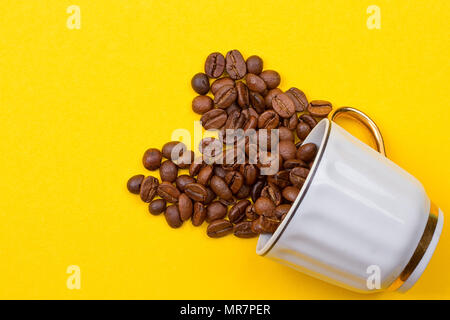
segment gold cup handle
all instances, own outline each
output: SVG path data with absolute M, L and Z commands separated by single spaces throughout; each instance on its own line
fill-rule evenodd
M 367 115 L 361 111 L 357 109 L 350 107 L 342 107 L 335 110 L 330 119 L 334 121 L 334 120 L 344 116 L 352 119 L 356 120 L 362 124 L 369 130 L 373 137 L 375 141 L 378 152 L 385 156 L 386 156 L 384 141 L 381 133 L 378 127 L 372 119 Z

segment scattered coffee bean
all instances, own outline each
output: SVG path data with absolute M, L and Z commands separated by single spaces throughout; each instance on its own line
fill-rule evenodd
M 295 108 L 294 104 L 290 98 L 284 93 L 280 93 L 276 95 L 275 95 L 272 100 L 272 106 L 275 111 L 283 118 L 289 118 L 295 114 Z
M 180 217 L 180 214 L 177 206 L 175 205 L 171 205 L 167 207 L 164 215 L 169 226 L 173 228 L 178 228 L 182 226 L 183 222 Z
M 263 189 L 266 183 L 266 181 L 262 180 L 258 180 L 253 186 L 251 192 L 251 198 L 253 203 L 255 203 L 257 199 L 261 196 L 262 189 Z
M 310 101 L 310 102 L 307 109 L 309 113 L 313 116 L 319 117 L 322 118 L 328 116 L 328 115 L 332 110 L 332 105 L 330 102 L 322 100 L 312 100 L 314 101 Z
M 201 115 L 213 109 L 214 105 L 214 101 L 208 96 L 200 95 L 196 97 L 195 97 L 192 102 L 192 110 L 196 113 Z
M 249 185 L 243 184 L 239 190 L 235 195 L 237 199 L 245 199 L 249 197 L 250 195 L 251 189 Z
M 192 78 L 191 83 L 192 87 L 194 91 L 201 95 L 203 95 L 207 94 L 210 88 L 209 80 L 206 74 L 202 73 L 198 73 Z
M 261 197 L 263 197 L 271 200 L 273 204 L 277 206 L 281 204 L 282 198 L 282 197 L 281 193 L 278 187 L 274 184 L 269 182 L 262 190 L 261 193 Z
M 270 90 L 269 90 L 267 94 L 264 99 L 265 100 L 265 104 L 267 108 L 272 108 L 272 103 L 273 97 L 274 97 L 279 94 L 283 93 L 281 89 L 277 88 L 275 88 Z
M 176 165 L 170 160 L 165 160 L 161 165 L 159 169 L 160 175 L 162 181 L 173 182 L 176 180 L 178 173 L 178 169 Z
M 152 148 L 145 151 L 142 161 L 145 168 L 149 170 L 155 170 L 159 168 L 161 164 L 162 156 L 161 152 L 158 149 Z
M 242 186 L 244 182 L 244 178 L 242 174 L 240 172 L 236 171 L 228 171 L 225 177 L 225 181 L 233 194 L 235 194 L 239 191 Z
M 224 86 L 234 86 L 235 84 L 234 80 L 228 77 L 223 77 L 225 78 L 221 78 L 214 81 L 211 86 L 211 93 L 215 96 L 218 91 L 218 90 Z
M 269 89 L 273 89 L 279 86 L 280 82 L 281 82 L 281 78 L 278 72 L 277 72 L 273 70 L 266 70 L 262 72 L 261 72 L 259 76 L 261 77 L 266 84 L 267 88 Z
M 263 66 L 263 61 L 259 56 L 253 55 L 248 58 L 247 59 L 246 63 L 248 72 L 251 73 L 258 75 L 262 72 Z
M 291 205 L 289 204 L 281 204 L 276 207 L 274 211 L 275 216 L 279 219 L 283 219 L 281 218 L 288 213 L 291 207 Z
M 304 92 L 298 89 L 298 88 L 293 87 L 286 91 L 286 95 L 292 100 L 295 106 L 295 110 L 298 112 L 302 112 L 305 111 L 308 106 L 308 101 Z
M 142 182 L 144 179 L 144 175 L 135 175 L 129 179 L 127 183 L 127 187 L 128 191 L 134 194 L 139 194 L 140 192 Z
M 170 182 L 162 181 L 157 188 L 157 194 L 163 199 L 170 203 L 175 203 L 177 202 L 180 195 L 180 191 L 171 183 Z
M 260 93 L 263 93 L 267 88 L 266 84 L 263 79 L 261 79 L 258 75 L 251 73 L 247 73 L 246 77 L 246 81 L 248 88 L 252 91 Z
M 281 140 L 279 143 L 279 153 L 284 160 L 295 159 L 297 150 L 293 141 L 287 140 Z
M 181 193 L 178 199 L 178 208 L 180 215 L 180 217 L 182 221 L 186 221 L 190 219 L 192 215 L 193 211 L 193 205 L 191 200 L 185 193 Z
M 206 213 L 206 221 L 209 223 L 215 220 L 221 219 L 225 217 L 227 213 L 227 207 L 220 202 L 219 201 L 215 201 L 211 203 L 211 204 L 207 206 Z
M 244 221 L 237 223 L 233 228 L 233 233 L 236 237 L 243 238 L 252 238 L 258 235 L 258 234 L 252 231 L 252 222 L 250 221 Z
M 254 205 L 255 210 L 258 215 L 272 216 L 273 215 L 273 211 L 275 208 L 275 204 L 268 198 L 261 196 L 262 197 L 258 198 Z
M 208 225 L 207 230 L 207 235 L 212 238 L 217 238 L 225 236 L 233 232 L 233 227 L 232 223 L 228 221 L 223 219 L 219 219 L 212 222 Z
M 314 117 L 309 114 L 304 114 L 299 117 L 299 120 L 301 120 L 308 124 L 311 129 L 312 129 L 317 125 L 317 121 L 314 118 Z
M 288 186 L 284 188 L 282 192 L 282 196 L 287 200 L 291 202 L 295 201 L 296 198 L 300 190 L 299 188 L 292 186 Z
M 140 189 L 140 196 L 141 200 L 148 203 L 148 202 L 152 201 L 156 194 L 159 184 L 159 180 L 152 176 L 148 176 L 142 181 Z
M 221 53 L 215 52 L 209 55 L 206 60 L 205 65 L 205 72 L 208 77 L 212 78 L 216 78 L 220 77 L 223 73 L 225 69 L 225 59 L 224 57 Z
M 251 226 L 252 231 L 258 234 L 265 233 L 274 233 L 276 230 L 280 222 L 279 220 L 273 218 L 269 218 L 265 216 L 261 215 L 257 218 L 257 219 L 252 222 L 252 228 Z
M 304 140 L 309 134 L 311 130 L 310 126 L 305 122 L 304 121 L 300 121 L 297 126 L 296 129 L 297 137 L 298 135 L 299 139 Z
M 238 202 L 229 210 L 228 217 L 231 223 L 237 223 L 241 221 L 245 218 L 246 215 L 246 211 L 247 207 L 252 203 L 248 200 L 242 200 Z
M 162 213 L 166 210 L 166 201 L 162 199 L 158 199 L 151 201 L 149 204 L 149 212 L 153 215 L 158 215 Z
M 247 69 L 245 61 L 241 53 L 237 50 L 232 50 L 227 53 L 226 58 L 226 70 L 231 79 L 235 80 L 242 79 L 245 75 L 247 71 Z
M 309 173 L 309 169 L 302 167 L 294 167 L 290 172 L 289 177 L 292 184 L 297 187 L 300 188 L 302 187 Z
M 237 98 L 237 102 L 240 107 L 245 108 L 243 107 L 248 107 L 250 103 L 249 96 L 249 92 L 247 87 L 245 83 L 243 82 L 238 82 L 236 85 Z
M 193 211 L 192 220 L 192 224 L 195 226 L 200 226 L 204 221 L 206 217 L 206 209 L 205 205 L 199 202 L 195 202 L 194 204 Z
M 224 110 L 218 109 L 213 109 L 203 114 L 203 115 L 200 120 L 201 120 L 203 126 L 206 130 L 215 129 L 220 129 L 225 123 L 227 119 L 227 114 Z
M 226 182 L 221 178 L 218 176 L 214 176 L 211 178 L 210 185 L 211 189 L 213 190 L 216 195 L 223 199 L 228 200 L 232 198 L 232 193 Z
M 250 102 L 256 112 L 256 115 L 254 115 L 257 119 L 258 117 L 258 115 L 264 112 L 266 107 L 264 97 L 260 94 L 258 92 L 250 91 L 249 96 L 250 94 Z
M 234 103 L 237 97 L 237 90 L 235 86 L 222 86 L 216 93 L 214 97 L 214 102 L 217 106 L 218 107 L 222 109 L 225 109 L 230 106 Z
M 208 166 L 205 166 L 199 171 L 197 179 L 197 182 L 201 184 L 206 186 L 209 185 L 210 180 L 214 173 L 213 172 L 213 167 L 210 165 L 206 165 Z
M 185 186 L 185 192 L 188 196 L 190 198 L 194 201 L 199 202 L 203 202 L 207 199 L 208 193 L 207 188 L 204 186 L 198 183 L 192 183 Z
M 188 175 L 180 175 L 176 178 L 175 183 L 177 188 L 182 192 L 186 191 L 185 190 L 186 185 L 190 184 L 191 183 L 195 183 L 195 179 L 192 177 Z
M 298 148 L 296 155 L 297 159 L 299 159 L 306 162 L 313 160 L 316 155 L 317 151 L 317 147 L 315 144 L 311 143 L 306 143 L 308 144 L 304 144 Z
M 186 146 L 181 142 L 176 141 L 172 141 L 167 143 L 162 147 L 162 155 L 167 159 L 172 160 L 176 159 L 182 154 L 183 150 L 187 150 Z M 172 158 L 172 151 L 176 148 L 174 153 L 176 154 L 176 157 Z
M 267 110 L 259 116 L 258 121 L 258 127 L 262 129 L 273 129 L 277 127 L 279 123 L 279 117 L 277 113 L 275 111 L 271 110 Z

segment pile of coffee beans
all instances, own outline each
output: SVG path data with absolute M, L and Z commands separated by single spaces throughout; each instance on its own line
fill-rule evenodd
M 284 91 L 279 88 L 281 80 L 279 73 L 273 70 L 264 70 L 262 58 L 254 55 L 245 59 L 238 50 L 231 50 L 224 56 L 216 51 L 206 58 L 204 73 L 195 74 L 191 82 L 192 87 L 198 95 L 192 100 L 192 110 L 201 116 L 202 125 L 206 130 L 217 129 L 225 136 L 226 129 L 261 130 L 279 129 L 278 155 L 274 155 L 279 163 L 279 170 L 271 175 L 261 175 L 261 169 L 265 164 L 260 158 L 257 163 L 250 163 L 247 157 L 252 145 L 245 139 L 245 162 L 212 162 L 203 154 L 198 157 L 182 143 L 177 141 L 167 142 L 161 149 L 151 148 L 145 152 L 142 161 L 145 168 L 152 171 L 159 170 L 161 182 L 153 176 L 135 175 L 128 180 L 127 187 L 131 193 L 139 194 L 142 201 L 149 203 L 149 212 L 153 215 L 159 215 L 163 213 L 170 227 L 177 228 L 189 219 L 195 227 L 208 222 L 207 235 L 213 238 L 221 237 L 233 233 L 236 237 L 249 238 L 262 233 L 273 233 L 287 214 L 305 182 L 317 152 L 317 146 L 311 143 L 301 144 L 321 118 L 327 117 L 332 110 L 332 105 L 329 101 L 318 100 L 308 101 L 303 91 L 294 87 Z M 200 151 L 207 149 L 208 145 L 220 143 L 222 159 L 226 158 L 229 148 L 224 139 L 206 138 L 201 141 Z M 230 148 L 235 148 L 239 142 L 235 142 Z M 270 143 L 266 147 L 270 154 Z

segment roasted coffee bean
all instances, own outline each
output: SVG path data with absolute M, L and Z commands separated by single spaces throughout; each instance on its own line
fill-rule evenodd
M 184 150 L 188 150 L 187 149 L 186 145 L 181 142 L 176 141 L 172 141 L 167 143 L 162 147 L 162 155 L 166 158 L 170 160 L 172 160 L 176 159 L 182 154 Z M 172 153 L 174 153 L 174 157 L 172 157 Z
M 163 181 L 157 188 L 157 194 L 163 199 L 170 203 L 175 203 L 177 202 L 180 195 L 180 192 L 172 183 Z
M 249 57 L 248 57 L 246 62 L 247 68 L 247 72 L 252 73 L 257 75 L 261 73 L 263 68 L 263 61 L 259 56 L 253 55 Z
M 240 111 L 242 110 L 240 106 L 238 105 L 236 101 L 235 102 L 230 105 L 230 106 L 225 109 L 225 110 L 227 114 L 228 115 L 229 115 L 235 111 Z M 238 97 L 239 99 L 239 96 Z
M 295 130 L 299 121 L 296 114 L 295 113 L 289 118 L 283 118 L 283 125 L 289 129 L 290 130 Z
M 309 168 L 308 164 L 301 160 L 297 159 L 290 159 L 285 161 L 284 161 L 283 165 L 284 169 L 292 169 L 296 167 L 298 167 Z
M 234 103 L 237 97 L 237 90 L 235 86 L 222 86 L 216 93 L 214 97 L 214 102 L 217 106 L 218 107 L 222 109 L 225 109 L 230 106 Z
M 289 177 L 292 184 L 297 187 L 300 188 L 302 187 L 309 173 L 309 169 L 302 167 L 294 167 L 290 172 L 290 173 Z
M 245 123 L 243 128 L 244 130 L 245 131 L 251 129 L 256 129 L 258 125 L 258 121 L 256 117 L 252 116 L 250 116 Z
M 220 129 L 225 123 L 227 119 L 227 114 L 224 110 L 220 109 L 213 109 L 203 114 L 203 115 L 200 120 L 201 120 L 203 126 L 206 130 L 215 129 Z
M 206 186 L 207 185 L 209 184 L 210 180 L 214 173 L 213 172 L 213 167 L 210 165 L 206 165 L 208 166 L 203 167 L 198 174 L 197 181 L 199 183 Z
M 280 219 L 290 211 L 291 205 L 289 204 L 282 204 L 280 205 L 279 205 L 275 208 L 274 213 L 277 218 Z
M 185 193 L 193 200 L 199 202 L 203 202 L 207 199 L 208 193 L 206 187 L 198 183 L 192 183 L 185 186 Z
M 268 89 L 273 89 L 279 86 L 281 79 L 279 73 L 273 70 L 266 70 L 262 72 L 261 72 L 259 76 L 260 77 L 264 80 Z
M 225 217 L 227 214 L 227 207 L 220 202 L 219 201 L 215 201 L 211 203 L 211 204 L 207 206 L 206 215 L 206 221 L 209 223 L 215 220 L 221 219 Z
M 142 182 L 144 179 L 144 175 L 135 175 L 128 180 L 127 184 L 127 188 L 129 192 L 135 194 L 139 194 Z
M 273 211 L 275 208 L 275 204 L 269 198 L 261 196 L 254 204 L 254 206 L 256 213 L 260 215 L 271 216 L 273 215 Z
M 311 143 L 306 143 L 308 144 L 304 144 L 298 148 L 296 155 L 297 159 L 308 162 L 313 160 L 317 153 L 317 148 L 315 144 Z
M 158 149 L 153 148 L 146 150 L 146 151 L 143 156 L 142 161 L 145 168 L 149 170 L 155 170 L 159 168 L 161 164 L 162 156 L 161 152 Z
M 233 232 L 233 227 L 232 223 L 228 221 L 223 219 L 219 219 L 214 221 L 208 225 L 207 230 L 207 235 L 212 238 L 219 238 L 227 235 Z
M 196 160 L 192 163 L 191 164 L 189 168 L 189 175 L 192 177 L 196 176 L 200 170 L 204 165 L 204 163 L 199 160 L 200 159 L 203 157 L 198 157 L 200 158 L 198 159 L 194 159 Z
M 308 124 L 311 129 L 312 129 L 317 125 L 317 121 L 314 118 L 314 117 L 309 114 L 304 114 L 299 117 L 299 120 L 301 120 Z
M 181 193 L 178 199 L 178 208 L 180 215 L 181 221 L 185 221 L 189 220 L 192 214 L 193 210 L 193 205 L 191 200 L 185 193 Z
M 173 182 L 176 180 L 178 173 L 178 169 L 176 165 L 170 160 L 167 160 L 163 162 L 162 163 L 159 170 L 161 179 L 162 181 Z
M 158 215 L 162 213 L 166 210 L 166 201 L 162 199 L 158 199 L 151 201 L 148 208 L 150 213 L 153 215 Z
M 192 177 L 188 175 L 181 175 L 177 177 L 175 181 L 176 187 L 182 192 L 186 191 L 185 190 L 186 185 L 190 184 L 191 183 L 195 183 L 195 179 Z
M 260 114 L 264 112 L 265 110 L 265 101 L 262 95 L 257 92 L 251 91 L 249 92 L 250 98 L 250 102 L 257 114 Z
M 242 113 L 246 115 L 247 118 L 251 117 L 252 116 L 253 116 L 258 119 L 259 118 L 259 114 L 257 112 L 253 107 L 249 107 L 249 108 L 243 110 Z
M 332 110 L 332 105 L 330 102 L 322 100 L 312 100 L 314 101 L 310 101 L 310 102 L 307 109 L 309 113 L 313 116 L 319 117 L 323 118 L 328 116 L 328 115 Z
M 214 107 L 214 101 L 208 96 L 202 95 L 198 95 L 200 96 L 195 97 L 192 102 L 192 110 L 196 113 L 201 115 L 213 109 Z
M 243 184 L 239 190 L 235 195 L 237 199 L 244 199 L 249 197 L 251 190 L 251 189 L 249 185 Z
M 277 113 L 275 111 L 271 110 L 267 110 L 260 115 L 258 119 L 258 127 L 262 129 L 272 129 L 277 127 L 279 123 L 279 117 Z
M 239 170 L 242 175 L 243 175 L 244 179 L 244 183 L 247 185 L 253 185 L 256 181 L 259 175 L 259 169 L 255 164 L 251 164 L 247 163 L 249 164 L 244 164 L 240 165 L 240 169 Z
M 214 96 L 216 94 L 218 90 L 224 86 L 234 86 L 235 84 L 234 80 L 228 77 L 223 77 L 225 78 L 221 78 L 214 81 L 211 86 L 211 92 Z
M 208 93 L 210 87 L 209 80 L 206 74 L 202 73 L 198 73 L 192 78 L 191 83 L 192 87 L 194 91 L 201 95 L 204 95 Z
M 265 104 L 267 108 L 272 108 L 272 103 L 273 97 L 281 93 L 283 93 L 281 89 L 277 88 L 276 88 L 269 90 L 267 94 L 264 99 L 265 100 Z
M 222 153 L 223 146 L 221 141 L 218 139 L 212 137 L 208 137 L 203 139 L 202 139 L 199 145 L 199 150 L 206 158 L 218 156 Z
M 243 128 L 244 125 L 246 121 L 246 118 L 244 114 L 241 114 L 243 113 L 239 111 L 235 111 L 229 115 L 227 120 L 225 124 L 225 129 L 231 129 L 233 130 Z
M 214 176 L 211 178 L 210 185 L 211 189 L 213 190 L 216 195 L 223 199 L 228 200 L 232 198 L 232 193 L 226 182 L 221 178 L 218 176 Z
M 250 103 L 249 96 L 249 92 L 247 86 L 242 82 L 237 82 L 236 84 L 237 98 L 237 102 L 239 106 L 243 108 L 248 107 Z
M 299 188 L 292 186 L 286 186 L 282 191 L 282 196 L 287 200 L 292 202 L 295 201 L 296 198 L 300 190 Z
M 308 101 L 304 92 L 298 89 L 298 88 L 293 87 L 286 91 L 286 95 L 292 100 L 295 106 L 295 111 L 297 112 L 301 112 L 305 111 L 308 106 Z
M 152 176 L 148 176 L 142 181 L 140 189 L 140 196 L 141 200 L 148 203 L 148 202 L 152 201 L 155 196 L 156 195 L 159 183 L 158 179 Z
M 241 200 L 235 204 L 230 210 L 228 214 L 228 217 L 231 223 L 237 223 L 241 221 L 245 218 L 246 208 L 252 203 L 248 200 Z
M 216 199 L 217 196 L 216 195 L 212 190 L 211 188 L 207 187 L 206 186 L 207 194 L 205 201 L 202 202 L 206 205 L 208 205 L 209 204 Z
M 228 74 L 231 78 L 235 80 L 242 79 L 245 75 L 247 71 L 246 64 L 244 59 L 241 53 L 237 50 L 232 50 L 227 53 L 226 58 L 226 70 Z
M 295 146 L 294 142 L 293 142 L 289 140 L 283 140 L 279 142 L 279 153 L 281 157 L 285 160 L 294 159 L 296 158 L 296 152 L 297 150 Z
M 247 87 L 252 91 L 260 93 L 263 93 L 267 88 L 266 84 L 263 79 L 261 79 L 258 75 L 250 73 L 247 73 L 246 78 Z
M 255 220 L 260 216 L 256 213 L 253 203 L 246 208 L 246 218 L 251 221 Z
M 206 75 L 211 78 L 216 78 L 220 77 L 223 73 L 225 69 L 225 60 L 224 56 L 220 53 L 216 52 L 210 54 L 207 58 L 205 62 L 205 66 L 204 67 Z
M 222 168 L 224 167 L 219 166 L 215 166 L 214 169 L 214 175 L 215 175 L 223 179 L 224 179 L 226 174 L 226 170 L 224 169 Z
M 287 170 L 282 170 L 271 176 L 269 176 L 267 181 L 275 184 L 279 187 L 281 188 L 285 188 L 286 186 L 290 185 L 289 175 L 289 171 Z
M 233 233 L 236 237 L 243 238 L 252 238 L 258 235 L 258 234 L 253 232 L 251 226 L 252 228 L 252 222 L 250 221 L 242 221 L 234 226 L 233 229 Z
M 272 100 L 272 105 L 273 109 L 277 112 L 280 117 L 285 118 L 289 118 L 295 114 L 295 108 L 294 104 L 290 98 L 284 93 L 280 93 L 280 94 L 275 95 Z
M 256 201 L 261 195 L 262 189 L 265 187 L 266 183 L 264 180 L 259 180 L 255 182 L 255 183 L 252 187 L 251 194 L 251 198 L 253 202 L 257 202 Z
M 200 226 L 204 221 L 206 217 L 206 209 L 205 205 L 199 202 L 195 202 L 193 207 L 192 224 L 195 226 Z
M 235 205 L 237 201 L 236 200 L 233 196 L 231 199 L 227 200 L 220 198 L 218 200 L 220 203 L 227 207 Z
M 244 182 L 244 178 L 242 174 L 240 172 L 236 171 L 228 171 L 225 177 L 225 181 L 233 194 L 236 194 L 242 186 Z
M 183 222 L 180 217 L 180 214 L 177 206 L 175 205 L 171 205 L 167 207 L 164 215 L 169 226 L 173 228 L 178 228 L 182 226 Z
M 262 215 L 252 222 L 252 230 L 253 232 L 258 234 L 265 233 L 274 233 L 279 225 L 279 221 L 276 219 L 266 217 Z
M 269 199 L 277 206 L 280 205 L 282 200 L 282 196 L 280 191 L 278 187 L 274 184 L 273 183 L 269 183 L 262 189 L 261 196 Z
M 277 129 L 279 129 L 279 140 L 282 141 L 284 140 L 293 142 L 295 141 L 295 137 L 292 131 L 286 127 L 282 126 L 281 126 Z
M 174 163 L 181 169 L 186 169 L 190 167 L 190 164 L 194 162 L 195 154 L 194 152 L 190 150 L 185 150 L 178 158 L 173 160 Z
M 298 135 L 299 139 L 304 140 L 308 136 L 311 131 L 311 129 L 307 123 L 303 121 L 300 121 L 297 126 L 296 129 L 297 137 Z

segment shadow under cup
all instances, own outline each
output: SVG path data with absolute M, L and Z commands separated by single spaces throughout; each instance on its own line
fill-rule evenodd
M 322 119 L 303 142 L 318 145 L 318 153 L 308 176 L 300 192 L 287 215 L 274 234 L 260 234 L 256 250 L 257 254 L 267 257 L 317 278 L 357 292 L 369 293 L 387 290 L 406 291 L 417 281 L 431 258 L 438 241 L 443 226 L 443 213 L 431 203 L 419 181 L 394 163 L 354 137 L 335 123 L 327 119 Z

